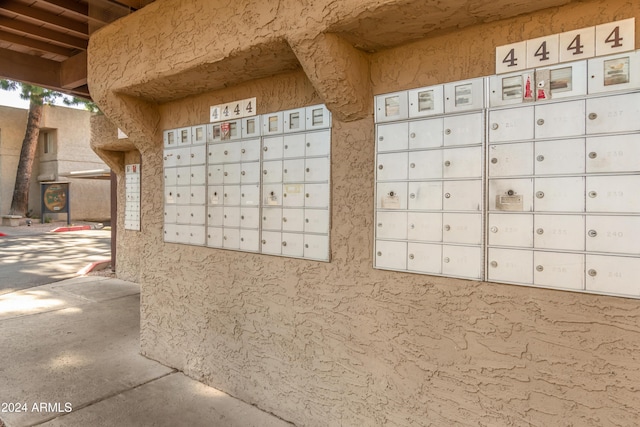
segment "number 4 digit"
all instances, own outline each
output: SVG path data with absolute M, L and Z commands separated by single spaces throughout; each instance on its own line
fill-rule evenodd
M 572 55 L 579 55 L 583 53 L 584 53 L 584 47 L 585 47 L 581 42 L 581 35 L 577 34 L 575 38 L 572 41 L 567 48 L 567 52 L 568 51 L 574 50 L 573 51 Z
M 515 56 L 515 50 L 516 49 L 512 48 L 505 57 L 501 63 L 508 64 L 507 67 L 512 67 L 517 66 L 517 59 Z
M 547 49 L 547 43 L 545 40 L 539 47 L 536 51 L 534 55 L 535 57 L 539 57 L 539 61 L 545 61 L 549 60 L 549 52 Z
M 617 48 L 623 46 L 622 42 L 623 38 L 623 37 L 620 36 L 620 27 L 616 26 L 614 29 L 608 36 L 605 40 L 605 43 L 613 43 L 610 48 Z
M 245 108 L 246 111 L 251 114 L 253 111 L 252 103 L 250 100 L 247 104 L 247 106 Z

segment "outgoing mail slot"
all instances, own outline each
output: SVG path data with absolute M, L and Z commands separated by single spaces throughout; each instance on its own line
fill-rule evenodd
M 173 129 L 171 130 L 167 130 L 163 131 L 163 138 L 164 146 L 167 147 L 173 147 L 177 145 L 177 130 Z
M 207 246 L 215 248 L 222 248 L 223 233 L 223 229 L 219 227 L 207 227 L 207 236 L 206 243 L 207 241 Z
M 640 254 L 640 221 L 640 217 L 610 216 L 588 216 L 586 219 L 586 251 L 597 252 L 619 253 L 636 255 Z
M 312 195 L 308 193 L 305 193 L 305 185 L 301 183 L 283 183 L 283 206 L 290 207 L 303 207 L 305 204 L 305 196 L 312 197 Z M 313 198 L 317 197 L 314 193 Z
M 189 203 L 196 205 L 206 205 L 206 186 L 202 185 L 195 186 L 187 187 L 189 190 Z
M 489 134 L 489 142 L 503 142 L 534 139 L 534 106 L 522 107 L 490 111 L 488 120 Z
M 292 160 L 284 160 L 283 162 L 282 179 L 284 183 L 291 182 L 303 182 L 305 179 L 305 159 L 294 159 Z
M 304 188 L 305 194 L 304 193 L 305 200 L 304 205 L 305 207 L 320 208 L 329 208 L 329 184 L 305 184 Z
M 423 117 L 442 114 L 444 113 L 444 87 L 441 85 L 410 90 L 408 93 L 409 107 L 409 118 Z
M 533 190 L 533 179 L 496 179 L 489 181 L 489 211 L 502 211 L 529 212 L 533 210 L 533 200 L 532 196 Z
M 481 244 L 482 240 L 482 214 L 448 213 L 444 213 L 442 221 L 443 237 L 443 242 L 448 243 L 475 244 Z
M 305 108 L 298 108 L 300 109 L 288 110 L 283 112 L 284 126 L 283 131 L 286 133 L 297 132 L 304 131 L 306 127 L 306 121 Z
M 241 185 L 240 188 L 241 193 L 240 196 L 240 204 L 243 206 L 259 206 L 260 198 L 260 188 L 259 184 L 248 184 L 246 185 Z
M 640 134 L 631 134 L 629 135 L 621 135 L 591 138 L 588 138 L 586 144 L 586 169 L 587 173 L 628 172 L 635 172 L 640 171 Z
M 382 154 L 378 155 L 377 162 L 377 177 L 378 181 L 399 180 L 406 180 L 408 177 L 408 153 L 404 152 L 402 153 Z
M 445 106 L 445 112 L 449 113 L 454 112 L 482 109 L 484 106 L 484 78 L 477 78 L 477 79 L 455 82 L 444 85 Z
M 167 186 L 176 186 L 177 184 L 177 168 L 164 168 L 164 185 Z
M 208 196 L 207 194 L 208 205 L 224 205 L 224 187 L 221 185 L 209 185 L 207 190 Z
M 260 139 L 252 139 L 240 142 L 240 159 L 242 162 L 253 161 L 260 161 Z
M 331 141 L 331 130 L 323 130 L 325 131 L 311 132 L 307 132 L 305 135 L 305 154 L 307 157 L 316 156 L 323 156 L 328 155 L 330 151 Z
M 443 121 L 444 130 L 443 145 L 448 146 L 482 144 L 484 138 L 483 113 L 474 113 L 472 114 L 445 117 Z
M 268 184 L 263 186 L 262 199 L 263 197 L 263 206 L 282 206 L 282 184 Z
M 327 261 L 329 260 L 329 236 L 311 235 L 304 235 L 304 257 L 307 258 L 320 260 Z
M 453 276 L 475 279 L 480 279 L 482 276 L 482 248 L 478 247 L 456 246 L 443 245 L 442 250 L 442 273 L 446 275 Z
M 408 147 L 408 129 L 409 125 L 405 122 L 400 123 L 386 124 L 377 126 L 377 151 L 380 152 L 406 150 Z
M 432 118 L 409 122 L 409 149 L 436 148 L 443 146 L 444 128 L 443 118 Z
M 640 277 L 640 258 L 622 257 L 591 255 L 586 255 L 586 261 L 585 265 L 586 273 L 586 289 L 592 291 L 623 295 L 632 296 L 636 297 L 640 296 L 640 283 L 637 278 Z
M 282 255 L 294 257 L 302 257 L 304 253 L 304 234 L 284 233 L 283 231 L 282 236 Z
M 534 210 L 540 212 L 584 212 L 585 201 L 584 198 L 584 178 L 580 177 L 565 177 L 561 178 L 536 178 L 534 186 L 535 195 L 534 200 Z
M 240 204 L 240 185 L 228 185 L 230 186 L 225 185 L 223 188 L 224 194 L 224 204 L 227 206 L 236 206 Z
M 191 128 L 187 127 L 185 128 L 181 128 L 177 130 L 178 141 L 178 145 L 187 145 L 192 143 L 191 136 Z
M 538 175 L 555 174 L 579 174 L 584 173 L 585 168 L 584 139 L 570 139 L 568 140 L 540 141 L 535 142 L 535 152 L 534 156 L 535 160 L 535 173 Z
M 329 180 L 329 172 L 330 168 L 329 163 L 329 159 L 325 157 L 323 158 L 307 158 L 305 161 L 305 182 L 323 182 Z
M 328 110 L 325 105 L 316 105 L 314 106 L 310 106 L 305 108 L 306 116 L 306 130 L 310 130 L 317 129 L 326 128 L 330 127 L 331 123 L 331 114 Z
M 260 225 L 260 211 L 258 207 L 241 207 L 240 212 L 240 227 L 246 229 L 258 229 Z
M 490 145 L 488 150 L 489 162 L 489 176 L 494 177 L 526 175 L 533 175 L 533 142 L 524 142 L 526 143 L 506 144 L 498 144 Z
M 279 134 L 283 132 L 283 112 L 275 112 L 277 113 L 264 114 L 262 117 L 262 129 L 263 127 L 262 135 L 270 135 Z
M 230 164 L 223 164 L 223 184 L 233 184 L 240 183 L 241 171 L 241 163 L 234 163 Z
M 283 138 L 283 155 L 284 159 L 291 158 L 305 157 L 305 134 L 300 133 L 298 134 L 285 135 Z
M 190 166 L 190 185 L 205 185 L 206 181 L 206 165 L 199 165 L 197 166 Z
M 377 183 L 376 200 L 376 205 L 377 209 L 407 209 L 407 182 L 395 182 L 393 183 Z
M 176 168 L 176 179 L 177 185 L 181 186 L 185 186 L 190 184 L 190 172 L 191 168 L 188 166 L 182 166 L 184 167 L 180 167 Z
M 247 117 L 242 119 L 241 124 L 241 134 L 242 138 L 247 138 L 256 137 L 260 136 L 261 132 L 260 121 L 260 116 L 255 116 L 253 117 Z
M 260 166 L 260 162 L 246 162 L 240 164 L 240 183 L 259 183 L 262 172 Z
M 409 153 L 408 161 L 409 163 L 409 179 L 413 180 L 436 179 L 442 178 L 443 161 L 442 158 L 443 155 L 442 150 L 427 150 L 425 151 L 413 151 Z
M 261 221 L 262 225 L 262 229 L 267 230 L 278 230 L 278 231 L 282 229 L 282 215 L 283 210 L 280 208 L 263 208 Z
M 587 116 L 586 125 L 587 134 L 593 134 L 615 132 L 628 132 L 640 130 L 640 122 L 637 117 L 640 117 L 640 93 L 628 94 L 589 99 L 586 102 L 586 112 Z
M 207 140 L 207 134 L 206 125 L 198 125 L 196 126 L 192 126 L 191 129 L 191 139 L 193 144 L 205 143 Z
M 189 211 L 189 224 L 194 225 L 200 225 L 205 226 L 206 210 L 206 206 L 190 206 Z
M 585 107 L 585 102 L 580 100 L 535 106 L 535 138 L 551 138 L 583 135 L 585 131 L 585 123 L 584 119 Z
M 304 228 L 304 209 L 283 209 L 282 218 L 282 231 L 303 232 Z
M 408 96 L 407 92 L 397 92 L 388 94 L 375 96 L 375 101 L 376 105 L 375 118 L 376 123 L 399 120 L 408 118 Z
M 443 233 L 442 220 L 442 213 L 430 213 L 408 212 L 407 217 L 407 238 L 411 240 L 431 242 L 441 242 Z
M 263 172 L 262 181 L 265 183 L 271 183 L 282 182 L 283 175 L 282 172 L 283 161 L 264 161 L 263 164 Z
M 484 163 L 483 160 L 483 147 L 470 147 L 468 148 L 460 148 L 443 150 L 442 154 L 443 158 L 443 178 L 459 178 L 474 177 L 481 178 Z
M 407 240 L 407 212 L 382 212 L 378 211 L 376 215 L 376 239 L 390 239 Z
M 240 225 L 240 207 L 223 207 L 223 227 L 233 227 L 238 228 Z
M 244 251 L 250 251 L 255 252 L 259 250 L 260 244 L 260 238 L 258 230 L 248 230 L 240 229 L 240 249 Z
M 488 253 L 488 257 L 487 276 L 489 281 L 529 284 L 533 284 L 533 252 L 525 250 L 517 250 L 507 249 L 489 248 Z
M 428 181 L 426 182 L 410 182 L 408 185 L 408 206 L 410 210 L 442 210 L 443 202 L 443 181 Z M 407 205 L 407 195 L 406 184 L 404 184 L 404 193 L 403 197 L 404 207 L 399 209 L 406 209 Z M 378 205 L 380 202 L 380 185 L 394 185 L 392 184 L 378 184 Z
M 223 228 L 223 238 L 222 247 L 226 249 L 240 249 L 240 230 L 236 228 Z
M 422 273 L 438 274 L 442 274 L 442 246 L 438 244 L 408 243 L 407 256 L 407 269 L 410 271 L 414 271 Z
M 263 231 L 261 234 L 261 243 L 262 253 L 280 255 L 282 252 L 282 234 L 279 232 Z
M 533 232 L 535 248 L 584 251 L 584 225 L 585 221 L 583 216 L 579 215 L 535 215 Z
M 263 138 L 263 160 L 279 159 L 283 157 L 283 136 L 277 136 L 275 137 L 268 137 Z
M 636 213 L 640 211 L 640 193 L 638 190 L 640 187 L 640 176 L 635 175 L 631 176 L 608 176 L 586 177 L 586 208 L 588 212 L 607 212 Z
M 207 207 L 207 222 L 208 226 L 212 226 L 221 227 L 223 224 L 223 214 L 224 208 L 220 207 Z
M 483 193 L 481 180 L 470 180 L 466 181 L 445 181 L 443 184 L 443 209 L 447 211 L 480 211 L 482 208 L 482 203 Z
M 406 270 L 407 266 L 407 242 L 383 241 L 376 241 L 374 258 L 375 268 L 402 270 Z
M 165 205 L 164 208 L 164 223 L 167 224 L 175 223 L 176 221 L 176 206 L 174 205 Z
M 637 71 L 640 67 L 640 54 L 636 51 L 626 53 L 592 59 L 588 61 L 588 74 L 589 76 L 588 87 L 589 94 L 634 89 L 640 87 L 640 76 Z
M 488 225 L 488 243 L 492 246 L 508 246 L 529 248 L 533 246 L 533 215 L 529 214 L 512 214 L 493 213 L 489 214 Z
M 304 232 L 309 233 L 322 233 L 326 234 L 329 233 L 329 211 L 322 209 L 304 209 Z
M 584 289 L 584 255 L 580 254 L 545 252 L 536 251 L 534 254 L 534 278 L 533 283 L 536 285 L 557 288 L 563 288 L 579 290 Z

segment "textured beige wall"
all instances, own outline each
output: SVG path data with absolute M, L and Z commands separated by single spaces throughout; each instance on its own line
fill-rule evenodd
M 118 246 L 139 262 L 141 290 L 141 353 L 302 426 L 577 425 L 582 426 L 637 425 L 640 415 L 640 305 L 637 300 L 381 271 L 372 269 L 374 130 L 372 112 L 364 119 L 344 123 L 334 117 L 332 137 L 332 192 L 331 263 L 325 263 L 162 243 L 162 145 L 159 130 L 206 122 L 209 105 L 256 96 L 262 113 L 322 102 L 312 82 L 308 61 L 304 70 L 238 84 L 233 87 L 154 106 L 143 101 L 103 94 L 117 122 L 134 113 L 124 124 L 153 134 L 154 138 L 133 140 L 142 155 L 142 230 L 137 244 Z M 640 15 L 640 3 L 628 0 L 583 1 L 513 19 L 470 27 L 369 55 L 373 94 L 492 74 L 496 45 Z M 192 53 L 159 46 L 138 39 L 160 72 L 179 61 L 201 61 Z M 141 69 L 127 72 L 127 58 L 107 64 L 109 72 L 130 81 L 145 81 L 147 75 L 141 60 L 136 62 Z M 145 28 L 152 28 L 154 9 L 162 23 L 163 1 L 145 8 Z M 176 36 L 176 47 L 196 41 L 201 35 L 186 29 Z M 158 96 L 143 84 L 140 93 Z M 116 43 L 110 43 L 97 53 L 107 53 Z M 337 7 L 335 2 L 326 2 L 326 8 Z M 370 18 L 363 5 L 363 18 Z

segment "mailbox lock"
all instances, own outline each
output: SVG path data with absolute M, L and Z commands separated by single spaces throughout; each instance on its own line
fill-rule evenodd
M 395 193 L 394 191 L 391 191 L 387 194 L 391 197 L 394 197 Z
M 537 161 L 541 162 L 545 160 L 543 159 L 545 159 L 543 155 L 538 155 L 536 159 L 537 159 Z
M 309 219 L 307 217 L 305 220 L 306 223 L 309 223 Z
M 244 240 L 245 239 L 241 237 L 240 240 L 241 241 L 243 242 Z
M 383 165 L 382 164 L 378 166 L 379 170 L 382 170 L 383 169 Z
M 306 168 L 306 172 L 309 173 L 310 172 L 310 168 Z
M 224 153 L 226 155 L 228 155 L 228 150 L 225 150 Z
M 409 254 L 409 259 L 412 260 L 414 259 L 414 254 Z
M 267 219 L 266 215 L 264 218 L 263 216 L 263 221 L 266 221 Z
M 266 175 L 267 174 L 267 170 L 264 170 L 263 173 L 264 174 Z
M 410 166 L 410 168 L 415 168 L 415 163 L 411 163 Z
M 491 261 L 491 264 L 490 262 L 491 267 L 496 268 L 498 265 L 499 264 L 495 261 Z
M 382 228 L 381 227 L 384 225 L 382 223 L 378 223 L 378 227 Z
M 217 196 L 217 192 L 214 192 L 214 196 Z
M 288 173 L 288 170 L 286 169 L 283 170 L 284 173 Z
M 266 244 L 266 240 L 262 240 L 262 243 L 263 245 Z
M 287 222 L 287 220 L 284 216 L 282 220 L 284 221 L 282 222 Z
M 543 228 L 539 228 L 536 230 L 537 234 L 542 235 L 544 232 Z
M 491 161 L 492 164 L 496 164 L 498 161 L 498 159 L 496 158 L 492 158 Z
M 224 176 L 228 176 L 228 172 L 224 172 Z
M 444 165 L 448 167 L 449 166 L 451 165 L 451 162 L 447 160 L 447 161 L 444 162 Z
M 590 198 L 594 198 L 597 197 L 597 192 L 595 191 L 590 191 L 588 194 Z
M 243 214 L 241 217 L 241 220 L 244 220 L 245 218 Z
M 266 151 L 264 152 L 268 151 L 268 147 L 266 145 L 263 149 L 263 151 Z
M 306 198 L 309 198 L 311 196 L 309 195 L 311 194 L 307 193 L 305 194 Z
M 595 230 L 589 230 L 588 233 L 589 237 L 596 237 L 597 235 L 597 231 Z
M 177 155 L 177 159 L 180 159 L 182 157 L 179 155 Z
M 241 149 L 241 153 L 243 153 L 243 154 L 247 151 L 244 149 L 245 148 Z
M 494 130 L 496 130 L 500 127 L 499 126 L 497 123 L 493 123 L 491 127 L 493 131 Z
M 191 158 L 194 158 L 195 156 L 195 154 L 193 153 L 191 153 Z
M 307 248 L 308 250 L 309 246 L 308 244 L 307 244 L 305 244 L 305 248 Z
M 451 194 L 449 193 L 444 193 L 446 194 L 444 195 L 446 199 L 447 197 L 447 199 L 451 197 Z
M 537 122 L 538 125 L 543 125 L 545 121 L 543 120 L 545 119 L 540 118 L 542 119 L 538 119 Z
M 508 196 L 512 196 L 516 193 L 512 190 L 508 190 L 507 193 Z
M 245 171 L 241 171 L 241 175 L 245 176 L 244 175 L 247 173 Z
M 269 193 L 271 194 L 269 195 L 274 196 L 275 194 L 275 192 L 273 191 Z
M 413 131 L 410 135 L 411 138 L 415 138 L 416 136 L 416 135 Z
M 242 192 L 241 197 L 243 197 L 244 199 L 245 195 L 244 192 L 243 194 Z
M 165 162 L 167 160 L 167 156 L 165 156 L 164 158 Z
M 381 135 L 379 138 L 379 141 L 383 141 L 384 139 L 383 135 L 382 137 Z
M 283 196 L 284 197 L 286 198 L 287 197 L 287 193 L 284 193 Z
M 415 229 L 415 224 L 410 224 L 410 229 L 413 229 L 411 230 Z
M 588 116 L 590 120 L 594 120 L 598 117 L 596 113 L 590 113 Z
M 536 193 L 536 197 L 540 199 L 544 197 L 544 192 L 540 191 L 539 191 L 537 192 Z
M 595 159 L 597 157 L 597 153 L 595 152 L 590 152 L 588 156 L 590 157 L 588 158 Z
M 450 262 L 450 258 L 449 257 L 445 257 L 443 260 L 444 263 L 448 263 Z
M 288 149 L 288 145 L 286 145 L 285 144 L 284 149 Z
M 496 233 L 498 232 L 498 227 L 494 226 L 490 228 L 491 232 Z
M 415 193 L 411 193 L 410 196 L 411 199 L 415 199 L 416 196 Z
M 382 252 L 378 251 L 377 254 L 377 256 L 382 256 Z
M 450 231 L 451 228 L 450 225 L 445 225 L 444 228 L 445 231 Z
M 537 265 L 536 268 L 536 269 L 538 272 L 542 272 L 544 269 L 545 268 L 541 265 Z
M 446 135 L 450 135 L 452 133 L 451 129 L 446 129 L 445 132 Z
M 588 272 L 589 275 L 593 277 L 595 277 L 597 275 L 597 271 L 593 269 L 590 269 Z
M 309 146 L 312 144 L 308 143 L 306 145 L 307 147 L 311 147 Z

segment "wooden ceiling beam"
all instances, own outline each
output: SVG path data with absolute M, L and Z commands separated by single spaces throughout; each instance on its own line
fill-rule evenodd
M 0 30 L 0 40 L 13 44 L 30 48 L 45 53 L 50 53 L 67 57 L 73 56 L 75 50 L 52 44 L 39 40 L 29 38 L 24 36 Z
M 0 48 L 0 75 L 3 78 L 24 82 L 35 85 L 54 88 L 59 87 L 60 63 L 56 61 L 45 59 L 35 56 Z
M 72 89 L 87 85 L 87 53 L 85 51 L 62 62 L 60 69 L 60 87 L 66 89 Z
M 35 25 L 25 22 L 3 17 L 0 17 L 0 27 L 11 29 L 15 31 L 23 32 L 48 41 L 69 47 L 84 50 L 86 50 L 88 45 L 88 41 L 84 39 L 62 33 Z
M 89 17 L 88 4 L 84 4 L 71 0 L 38 0 L 37 3 L 46 3 L 57 7 L 64 10 L 65 14 L 89 20 L 89 21 L 103 26 L 108 24 L 108 22 L 93 17 Z
M 82 22 L 62 16 L 54 14 L 36 7 L 31 7 L 22 3 L 12 0 L 5 0 L 0 3 L 0 9 L 13 13 L 17 15 L 39 21 L 44 24 L 48 24 L 64 30 L 68 30 L 78 34 L 82 37 L 88 37 L 88 25 L 86 22 Z

